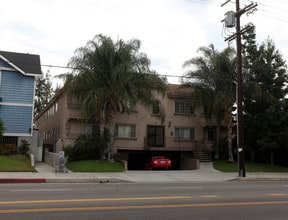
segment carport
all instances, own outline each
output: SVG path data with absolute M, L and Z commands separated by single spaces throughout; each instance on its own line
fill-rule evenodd
M 153 156 L 165 156 L 172 160 L 172 169 L 175 170 L 179 170 L 180 168 L 180 164 L 181 152 L 173 151 L 132 151 L 128 153 L 128 170 L 144 170 L 144 164 Z

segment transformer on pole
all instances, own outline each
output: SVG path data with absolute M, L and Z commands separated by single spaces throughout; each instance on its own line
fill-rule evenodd
M 226 28 L 230 28 L 235 27 L 235 12 L 233 11 L 229 11 L 225 13 L 225 15 L 224 24 Z

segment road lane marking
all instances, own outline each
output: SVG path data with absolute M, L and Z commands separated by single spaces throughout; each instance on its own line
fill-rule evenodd
M 284 196 L 288 196 L 288 194 L 280 193 L 276 194 L 269 194 L 267 195 L 277 197 Z
M 259 205 L 287 205 L 288 201 L 259 201 L 257 202 L 240 202 L 218 203 L 209 203 L 187 204 L 176 204 L 154 205 L 149 205 L 115 206 L 93 207 L 79 207 L 57 208 L 45 208 L 23 209 L 18 209 L 0 210 L 0 214 L 26 213 L 52 212 L 56 212 L 79 211 L 96 211 L 117 210 L 150 209 L 155 209 L 178 208 L 184 208 L 207 207 L 223 207 L 236 206 Z
M 220 196 L 214 195 L 202 195 L 204 196 L 200 196 L 200 198 L 220 198 Z
M 192 197 L 190 196 L 165 196 L 161 197 L 141 197 L 121 198 L 103 198 L 83 199 L 77 199 L 57 200 L 38 200 L 10 201 L 0 201 L 0 205 L 9 205 L 22 204 L 26 204 L 43 203 L 41 204 L 48 203 L 66 203 L 83 202 L 87 202 L 106 201 L 134 201 L 153 200 L 158 200 L 183 199 L 189 199 Z
M 35 189 L 27 190 L 29 189 L 25 189 L 21 190 L 10 190 L 10 192 L 52 192 L 67 191 L 71 191 L 71 189 Z

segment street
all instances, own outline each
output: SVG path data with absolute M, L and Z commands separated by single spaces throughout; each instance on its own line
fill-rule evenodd
M 152 184 L 124 183 L 106 183 L 58 184 L 0 184 L 0 219 L 11 220 L 21 219 L 22 220 L 32 220 L 47 219 L 52 220 L 79 219 L 83 220 L 94 219 L 123 219 L 127 220 L 138 219 L 219 219 L 259 219 L 263 220 L 268 219 L 288 219 L 288 184 L 286 181 L 272 182 L 259 182 L 229 181 L 231 182 L 181 183 Z

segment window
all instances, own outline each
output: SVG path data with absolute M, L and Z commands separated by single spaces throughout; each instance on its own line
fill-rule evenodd
M 175 128 L 175 138 L 181 140 L 193 140 L 194 138 L 194 128 Z
M 162 126 L 148 126 L 147 131 L 147 146 L 152 147 L 164 147 L 164 127 Z
M 135 138 L 136 136 L 136 126 L 134 125 L 116 125 L 115 130 L 115 137 L 120 138 Z
M 12 136 L 4 136 L 1 142 L 0 143 L 3 144 L 13 144 L 17 146 L 18 141 L 18 137 Z
M 176 101 L 175 104 L 175 113 L 178 114 L 194 114 L 194 110 L 191 103 L 187 102 Z
M 84 133 L 86 134 L 90 134 L 94 136 L 100 135 L 100 126 L 98 124 L 86 123 L 88 124 L 84 124 Z

